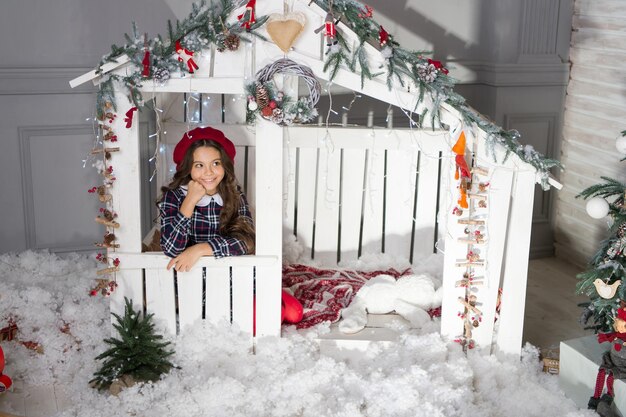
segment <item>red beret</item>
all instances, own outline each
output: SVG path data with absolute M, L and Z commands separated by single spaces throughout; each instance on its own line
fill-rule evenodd
M 219 144 L 224 150 L 234 164 L 234 160 L 236 153 L 235 145 L 226 137 L 222 131 L 209 127 L 199 127 L 186 132 L 176 146 L 173 153 L 173 160 L 176 164 L 178 169 L 184 158 L 185 154 L 192 143 L 199 140 L 211 140 Z

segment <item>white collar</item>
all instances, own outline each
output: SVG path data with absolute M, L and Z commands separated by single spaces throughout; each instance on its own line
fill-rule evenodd
M 219 193 L 217 193 L 213 195 L 207 195 L 205 194 L 196 204 L 196 206 L 203 207 L 205 207 L 209 205 L 211 201 L 215 201 L 219 206 L 223 206 L 223 200 Z M 182 191 L 185 196 L 187 195 L 187 185 L 181 185 L 180 187 Z

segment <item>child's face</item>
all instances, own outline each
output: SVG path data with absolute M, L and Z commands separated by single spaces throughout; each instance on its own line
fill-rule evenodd
M 217 193 L 217 188 L 224 177 L 225 172 L 222 164 L 220 152 L 216 148 L 205 146 L 196 149 L 193 154 L 193 162 L 191 172 L 191 178 L 201 184 L 207 190 L 207 194 L 210 195 Z

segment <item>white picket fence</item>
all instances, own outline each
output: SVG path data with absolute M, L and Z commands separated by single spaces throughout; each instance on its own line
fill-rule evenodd
M 255 294 L 264 294 L 264 285 L 268 282 L 267 275 L 268 268 L 277 262 L 276 257 L 248 256 L 220 259 L 202 258 L 190 272 L 167 271 L 166 266 L 170 259 L 161 253 L 157 252 L 140 254 L 117 252 L 115 256 L 119 258 L 124 267 L 117 275 L 118 290 L 112 294 L 112 310 L 119 311 L 123 306 L 123 296 L 132 299 L 136 307 L 154 315 L 156 320 L 170 333 L 177 334 L 182 329 L 200 319 L 207 320 L 217 324 L 235 324 L 243 331 L 253 335 Z M 275 306 L 266 306 L 264 298 L 258 297 L 256 301 L 259 318 L 256 332 L 260 335 L 273 334 L 273 330 L 264 327 L 263 312 L 275 310 Z

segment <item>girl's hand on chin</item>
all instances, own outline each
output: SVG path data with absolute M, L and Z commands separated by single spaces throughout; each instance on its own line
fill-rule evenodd
M 191 180 L 188 184 L 188 196 L 197 203 L 205 194 L 206 196 L 206 190 L 204 186 L 198 182 L 193 180 Z

